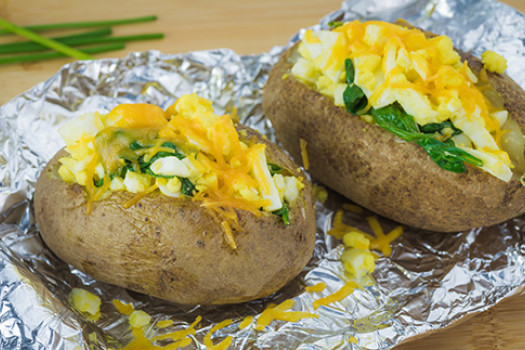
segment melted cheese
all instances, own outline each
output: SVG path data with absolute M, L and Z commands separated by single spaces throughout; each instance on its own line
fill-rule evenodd
M 469 138 L 470 142 L 467 152 L 474 154 L 483 153 L 484 162 L 482 169 L 504 181 L 509 181 L 512 175 L 511 169 L 513 165 L 508 157 L 501 157 L 499 152 L 506 152 L 501 148 L 502 120 L 498 114 L 502 111 L 494 107 L 477 87 L 478 79 L 472 72 L 466 62 L 460 62 L 460 56 L 455 52 L 451 39 L 445 36 L 428 38 L 419 30 L 379 21 L 360 22 L 355 20 L 344 24 L 330 31 L 317 31 L 307 30 L 298 48 L 299 57 L 290 71 L 294 76 L 317 89 L 321 93 L 332 98 L 337 106 L 344 106 L 342 95 L 346 84 L 345 59 L 352 59 L 355 71 L 354 83 L 361 88 L 368 99 L 368 108 L 372 107 L 377 109 L 398 102 L 408 114 L 412 115 L 418 124 L 440 123 L 449 119 Z M 485 53 L 484 58 L 486 66 L 500 73 L 504 63 L 501 58 L 491 53 Z

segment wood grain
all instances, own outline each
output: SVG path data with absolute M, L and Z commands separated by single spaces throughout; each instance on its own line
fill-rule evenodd
M 0 16 L 21 25 L 70 21 L 112 19 L 157 14 L 159 21 L 115 28 L 115 35 L 122 35 L 145 32 L 164 32 L 166 36 L 164 40 L 132 43 L 123 50 L 103 55 L 103 57 L 124 57 L 128 52 L 155 49 L 168 53 L 182 53 L 195 50 L 204 50 L 218 48 L 230 48 L 241 54 L 261 53 L 269 50 L 276 45 L 282 45 L 301 28 L 317 23 L 322 16 L 339 8 L 341 0 L 242 0 L 168 0 L 101 0 L 79 1 L 53 0 L 0 0 Z M 458 325 L 397 347 L 396 350 L 410 350 L 423 349 L 446 350 L 472 349 L 481 350 L 525 350 L 525 332 L 521 329 L 525 322 L 525 296 L 517 296 L 506 300 L 485 312 L 471 318 Z M 0 104 L 7 102 L 18 94 L 47 79 L 71 59 L 64 58 L 45 62 L 1 66 Z M 504 2 L 525 13 L 525 0 L 504 0 Z

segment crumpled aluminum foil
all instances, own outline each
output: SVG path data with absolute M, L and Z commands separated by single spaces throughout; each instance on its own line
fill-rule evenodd
M 318 319 L 305 319 L 296 323 L 275 321 L 263 331 L 255 331 L 252 326 L 240 331 L 237 324 L 247 315 L 257 315 L 270 303 L 294 297 L 294 310 L 313 311 L 312 302 L 319 295 L 303 292 L 303 287 L 322 281 L 328 286 L 321 296 L 325 296 L 339 289 L 344 284 L 341 264 L 338 259 L 342 251 L 340 243 L 327 235 L 335 210 L 340 208 L 344 199 L 331 192 L 326 206 L 317 202 L 318 238 L 314 256 L 303 274 L 277 294 L 264 299 L 236 306 L 208 308 L 186 308 L 99 282 L 57 259 L 42 243 L 32 217 L 31 197 L 37 176 L 47 161 L 63 144 L 55 130 L 68 119 L 89 111 L 108 112 L 115 104 L 127 102 L 150 102 L 167 108 L 179 95 L 194 92 L 214 101 L 217 113 L 231 112 L 236 105 L 241 120 L 275 140 L 270 123 L 264 118 L 261 106 L 261 91 L 270 68 L 284 48 L 276 47 L 271 52 L 253 56 L 239 56 L 228 49 L 169 55 L 154 51 L 134 53 L 122 59 L 107 59 L 75 63 L 64 66 L 58 73 L 0 108 L 0 349 L 95 349 L 120 348 L 132 339 L 126 318 L 118 313 L 110 302 L 119 298 L 152 315 L 154 320 L 169 319 L 176 323 L 165 332 L 184 328 L 200 314 L 204 319 L 193 340 L 193 348 L 204 349 L 203 337 L 213 325 L 229 317 L 235 322 L 231 325 L 213 334 L 215 344 L 228 335 L 233 335 L 232 349 L 389 349 L 410 338 L 449 326 L 467 316 L 486 310 L 503 299 L 521 292 L 525 285 L 525 216 L 495 226 L 452 234 L 424 232 L 406 228 L 402 237 L 393 243 L 393 254 L 388 258 L 382 257 L 377 260 L 374 285 L 358 290 L 342 301 L 317 310 Z M 456 46 L 478 56 L 488 48 L 504 55 L 509 63 L 508 74 L 525 88 L 525 71 L 521 69 L 525 53 L 525 20 L 523 15 L 507 6 L 492 0 L 357 0 L 344 2 L 341 9 L 325 17 L 314 28 L 324 28 L 334 19 L 379 19 L 392 21 L 400 17 L 422 28 L 451 36 Z M 73 287 L 82 287 L 102 297 L 102 317 L 96 322 L 89 321 L 68 307 L 67 296 Z M 345 220 L 367 232 L 371 232 L 364 219 L 369 213 L 359 215 L 347 213 Z M 381 218 L 380 223 L 387 232 L 396 224 Z M 289 43 L 298 40 L 305 31 L 301 30 Z

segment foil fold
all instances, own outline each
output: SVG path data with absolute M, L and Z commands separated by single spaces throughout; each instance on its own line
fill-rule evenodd
M 154 320 L 167 319 L 174 321 L 174 325 L 164 332 L 185 328 L 199 316 L 204 317 L 189 348 L 204 349 L 203 338 L 213 326 L 226 319 L 234 321 L 231 325 L 214 333 L 212 340 L 216 343 L 232 335 L 231 349 L 389 349 L 413 337 L 444 328 L 466 317 L 485 310 L 508 297 L 522 292 L 525 287 L 525 217 L 519 217 L 498 225 L 452 234 L 424 232 L 405 227 L 404 235 L 392 244 L 392 256 L 377 259 L 373 284 L 332 305 L 313 310 L 312 301 L 337 291 L 344 283 L 344 273 L 339 259 L 342 249 L 341 243 L 326 233 L 332 227 L 333 215 L 346 200 L 330 191 L 328 203 L 316 203 L 318 236 L 314 256 L 301 275 L 275 295 L 245 304 L 223 307 L 184 307 L 99 282 L 55 257 L 43 243 L 33 220 L 31 200 L 36 179 L 45 164 L 63 144 L 56 130 L 68 119 L 90 111 L 108 112 L 117 103 L 148 102 L 167 108 L 180 95 L 193 92 L 213 101 L 216 113 L 232 113 L 235 108 L 240 120 L 277 142 L 271 124 L 264 116 L 261 105 L 261 93 L 269 71 L 285 47 L 275 47 L 269 53 L 241 57 L 231 50 L 221 49 L 176 55 L 168 55 L 155 51 L 133 53 L 124 58 L 76 62 L 65 66 L 52 77 L 0 107 L 0 349 L 118 349 L 133 339 L 126 319 L 110 303 L 114 299 L 133 303 L 134 307 L 152 315 Z M 378 19 L 390 21 L 402 18 L 419 27 L 451 37 L 455 46 L 478 55 L 488 49 L 501 53 L 508 61 L 508 73 L 520 86 L 525 87 L 525 74 L 520 65 L 525 57 L 525 16 L 494 0 L 401 0 L 379 1 L 357 0 L 343 2 L 341 9 L 324 17 L 313 29 L 325 28 L 333 20 Z M 315 312 L 320 316 L 293 322 L 274 321 L 263 331 L 255 331 L 254 323 L 239 331 L 239 322 L 247 315 L 257 316 L 271 303 L 277 303 L 292 297 L 295 302 L 293 310 Z M 102 297 L 101 318 L 97 321 L 90 321 L 70 308 L 66 297 L 74 286 L 86 289 Z M 345 221 L 369 233 L 365 218 L 374 213 L 354 214 L 346 211 Z M 304 292 L 304 286 L 324 282 L 328 287 L 320 295 Z M 386 219 L 378 218 L 385 232 L 398 225 Z M 303 28 L 290 41 L 289 46 L 304 34 Z M 164 330 L 148 329 L 149 334 L 160 333 Z

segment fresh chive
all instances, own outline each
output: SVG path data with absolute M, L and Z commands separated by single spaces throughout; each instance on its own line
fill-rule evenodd
M 66 45 L 73 46 L 86 45 L 93 44 L 116 43 L 122 43 L 132 41 L 160 39 L 161 39 L 165 36 L 161 33 L 154 33 L 150 34 L 144 34 L 124 36 L 110 37 L 92 37 L 76 38 L 63 40 L 59 41 Z M 43 50 L 48 49 L 44 46 L 39 46 L 41 47 L 33 51 Z M 0 45 L 0 53 L 4 53 L 1 47 Z
M 50 24 L 35 25 L 23 27 L 25 29 L 32 31 L 46 31 L 50 30 L 73 29 L 93 27 L 105 27 L 117 25 L 122 25 L 154 21 L 158 18 L 154 15 L 147 16 L 132 18 L 112 20 L 97 21 L 77 22 Z M 0 30 L 0 35 L 12 33 L 8 30 Z
M 24 28 L 18 26 L 0 17 L 0 26 L 8 31 L 36 42 L 65 55 L 81 60 L 87 60 L 93 59 L 95 58 L 86 53 L 75 49 L 61 43 L 48 38 L 42 36 Z
M 27 52 L 32 52 L 36 51 L 47 50 L 48 48 L 42 45 L 32 41 L 28 41 L 24 42 L 20 42 L 0 44 L 0 54 L 9 54 Z M 112 32 L 111 28 L 104 28 L 100 29 L 90 31 L 73 35 L 54 37 L 50 39 L 60 42 L 67 45 L 71 45 L 71 42 L 75 43 L 75 40 L 82 40 L 88 38 L 99 38 L 105 36 L 110 35 Z
M 329 22 L 328 25 L 330 29 L 334 29 L 338 27 L 343 25 L 343 22 L 341 21 L 331 21 L 333 22 Z
M 19 55 L 7 57 L 0 57 L 0 65 L 5 64 L 17 63 L 33 61 L 37 61 L 57 58 L 67 56 L 59 52 L 47 52 L 43 53 L 40 53 L 24 55 Z M 114 44 L 110 44 L 90 47 L 82 48 L 82 51 L 86 54 L 94 54 L 106 52 L 110 51 L 121 50 L 125 48 L 125 44 L 121 43 L 116 43 Z

